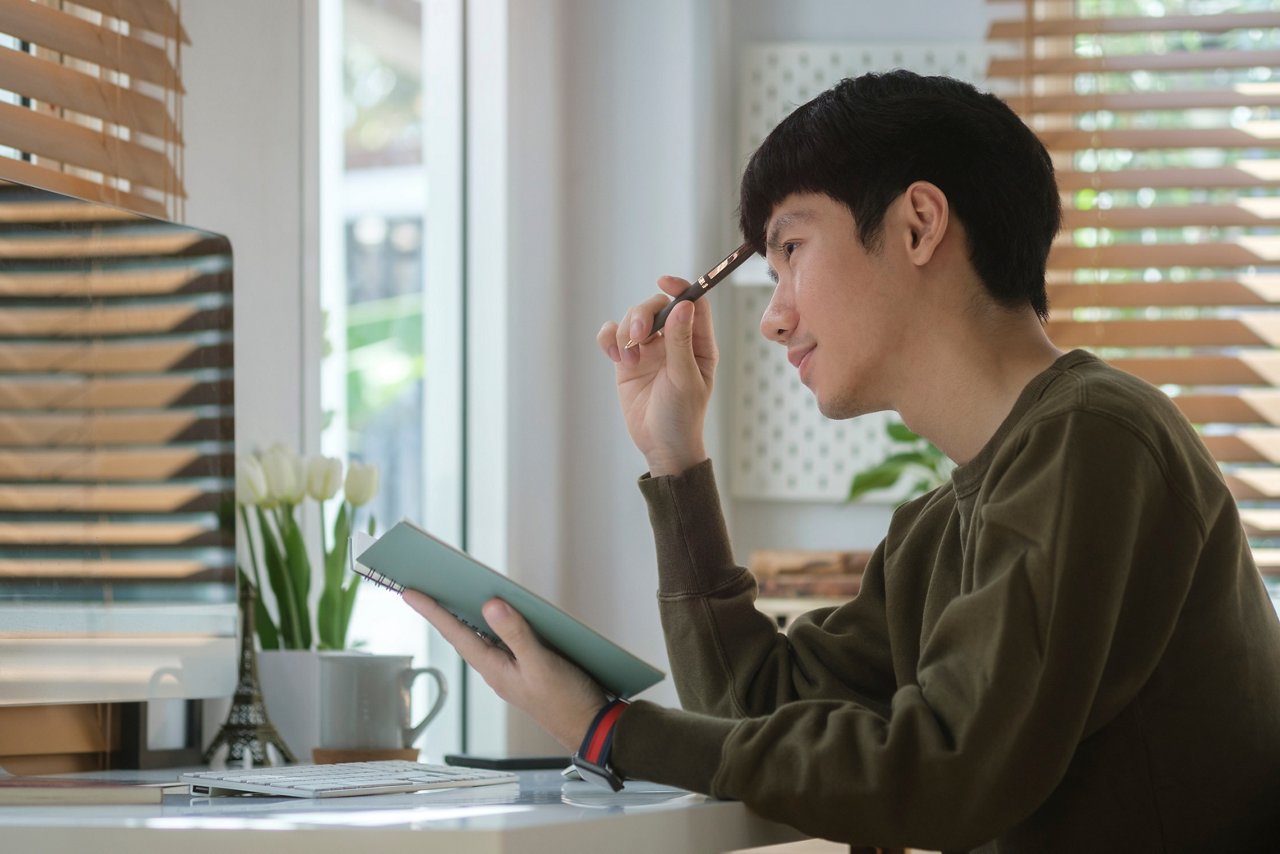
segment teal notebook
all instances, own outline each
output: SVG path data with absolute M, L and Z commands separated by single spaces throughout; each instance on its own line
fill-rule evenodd
M 503 599 L 525 618 L 544 642 L 588 673 L 610 694 L 625 699 L 661 681 L 665 675 L 544 599 L 463 552 L 443 542 L 409 522 L 402 520 L 355 556 L 355 571 L 370 581 L 398 592 L 410 587 L 428 595 L 476 631 L 496 642 L 496 638 L 481 614 L 481 604 L 494 597 Z

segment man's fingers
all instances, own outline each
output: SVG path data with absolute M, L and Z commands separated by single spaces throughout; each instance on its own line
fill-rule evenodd
M 687 290 L 692 282 L 675 276 L 661 276 L 657 281 L 658 287 L 671 297 L 677 296 Z
M 619 325 L 612 320 L 604 324 L 597 335 L 597 342 L 603 352 L 615 363 L 621 361 L 620 348 L 616 341 Z
M 620 349 L 625 349 L 628 342 L 641 343 L 649 338 L 655 316 L 665 307 L 669 300 L 666 295 L 658 294 L 629 309 L 616 329 L 615 342 Z
M 495 662 L 494 655 L 506 660 L 507 655 L 481 636 L 473 629 L 459 620 L 451 613 L 439 605 L 435 600 L 416 590 L 406 589 L 402 595 L 402 599 L 429 622 L 457 651 L 469 663 L 479 670 Z

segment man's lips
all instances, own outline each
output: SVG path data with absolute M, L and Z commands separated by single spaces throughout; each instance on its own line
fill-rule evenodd
M 814 349 L 814 345 L 794 348 L 788 351 L 788 360 L 794 367 L 798 368 L 805 357 Z

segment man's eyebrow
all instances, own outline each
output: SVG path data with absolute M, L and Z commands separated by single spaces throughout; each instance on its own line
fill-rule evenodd
M 776 251 L 781 249 L 779 234 L 782 230 L 794 224 L 814 220 L 815 212 L 809 208 L 784 213 L 771 223 L 766 237 L 766 247 Z

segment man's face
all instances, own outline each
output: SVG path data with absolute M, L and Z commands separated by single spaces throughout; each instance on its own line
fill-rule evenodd
M 890 231 L 873 254 L 860 243 L 852 215 L 846 206 L 823 194 L 792 194 L 776 206 L 766 228 L 766 258 L 778 284 L 761 321 L 761 332 L 769 339 L 785 345 L 802 382 L 812 391 L 824 416 L 840 419 L 890 408 L 895 354 L 911 310 L 895 275 L 897 251 Z

